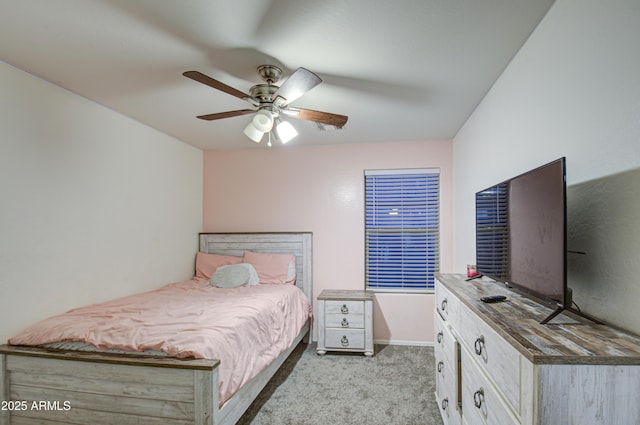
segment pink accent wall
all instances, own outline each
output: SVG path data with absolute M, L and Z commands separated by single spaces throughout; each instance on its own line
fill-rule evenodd
M 324 289 L 364 289 L 364 176 L 364 169 L 384 169 L 437 167 L 441 169 L 441 271 L 450 272 L 453 266 L 452 149 L 452 141 L 425 141 L 421 142 L 407 142 L 314 146 L 292 146 L 230 151 L 207 151 L 204 155 L 203 228 L 205 232 L 222 231 L 313 231 L 313 247 L 314 309 L 317 305 L 316 297 Z M 413 343 L 429 343 L 433 341 L 433 316 L 434 298 L 432 294 L 378 294 L 374 298 L 374 340 Z

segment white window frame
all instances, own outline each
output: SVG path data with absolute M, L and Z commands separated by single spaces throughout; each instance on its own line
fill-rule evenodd
M 365 289 L 376 292 L 425 293 L 432 293 L 434 289 L 433 275 L 439 271 L 440 263 L 440 168 L 420 168 L 413 169 L 365 170 Z M 387 191 L 390 186 L 386 186 L 382 190 L 383 185 L 393 185 L 396 177 L 406 176 L 419 192 L 424 191 L 424 198 L 417 199 L 410 195 L 410 189 L 399 187 L 397 192 Z M 374 187 L 374 179 L 380 188 Z M 395 221 L 393 215 L 397 215 L 399 221 Z M 410 249 L 418 247 L 417 253 Z M 386 242 L 384 236 L 389 236 Z M 406 238 L 411 242 L 405 243 Z

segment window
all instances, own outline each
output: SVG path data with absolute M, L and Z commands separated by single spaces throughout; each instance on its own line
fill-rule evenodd
M 410 170 L 365 170 L 365 273 L 366 289 L 386 291 L 429 291 L 434 289 L 434 274 L 439 271 L 439 169 L 414 169 Z

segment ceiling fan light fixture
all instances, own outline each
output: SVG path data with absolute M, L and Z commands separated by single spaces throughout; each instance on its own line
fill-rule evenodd
M 277 125 L 276 130 L 278 137 L 284 145 L 286 143 L 298 135 L 298 133 L 294 127 L 290 123 L 286 121 L 282 121 Z
M 244 134 L 249 138 L 255 142 L 258 143 L 260 142 L 262 138 L 264 133 L 259 130 L 254 126 L 253 121 L 246 126 L 244 130 Z
M 253 126 L 259 131 L 265 133 L 271 131 L 273 124 L 273 117 L 270 111 L 265 110 L 261 110 L 257 112 L 252 121 Z

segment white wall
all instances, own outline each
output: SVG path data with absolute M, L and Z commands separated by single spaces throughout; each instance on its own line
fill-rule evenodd
M 0 343 L 27 325 L 37 320 L 78 306 L 144 290 L 191 277 L 198 233 L 202 224 L 202 191 L 203 155 L 201 151 L 67 91 L 0 62 Z
M 640 30 L 640 3 L 636 0 L 556 0 L 554 5 L 454 140 L 454 151 L 455 269 L 460 272 L 475 259 L 474 196 L 476 191 L 562 156 L 567 156 L 567 179 L 569 185 L 640 167 Z M 636 304 L 640 297 L 640 284 L 628 292 L 629 304 Z M 580 298 L 579 290 L 575 289 L 575 298 Z M 640 317 L 636 331 L 640 332 Z

